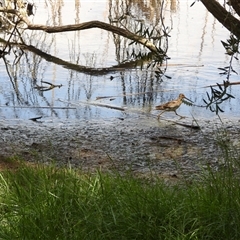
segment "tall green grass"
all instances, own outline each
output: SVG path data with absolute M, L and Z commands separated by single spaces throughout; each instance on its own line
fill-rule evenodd
M 236 163 L 240 160 L 229 155 L 228 148 L 224 166 L 221 170 L 214 171 L 209 167 L 202 176 L 202 180 L 194 183 L 168 186 L 161 181 L 155 179 L 153 183 L 137 178 L 130 174 L 106 173 L 99 171 L 95 173 L 83 173 L 77 170 L 59 168 L 52 166 L 37 165 L 33 167 L 24 164 L 16 170 L 0 172 L 0 239 L 52 239 L 141 239 L 165 239 L 169 240 L 184 239 L 240 239 L 240 188 L 238 174 L 236 174 Z

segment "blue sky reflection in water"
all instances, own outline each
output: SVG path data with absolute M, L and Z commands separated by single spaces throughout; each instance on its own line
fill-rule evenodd
M 222 82 L 225 77 L 220 75 L 218 68 L 227 66 L 230 59 L 224 52 L 221 42 L 226 40 L 229 34 L 211 15 L 199 1 L 191 8 L 192 1 L 173 1 L 166 1 L 163 11 L 166 26 L 171 29 L 168 50 L 168 55 L 170 59 L 166 74 L 172 79 L 165 79 L 161 83 L 154 78 L 154 69 L 142 69 L 138 67 L 130 69 L 123 69 L 106 74 L 91 74 L 78 72 L 50 62 L 30 52 L 26 51 L 21 57 L 17 65 L 12 64 L 16 58 L 15 53 L 7 57 L 11 78 L 7 75 L 6 66 L 1 58 L 0 65 L 1 76 L 0 95 L 0 117 L 6 119 L 27 119 L 39 116 L 55 119 L 105 119 L 125 116 L 121 111 L 92 105 L 96 103 L 128 108 L 128 113 L 135 112 L 141 112 L 157 114 L 154 110 L 154 106 L 176 98 L 179 93 L 183 93 L 199 105 L 204 105 L 202 98 L 206 98 L 206 93 L 209 89 L 203 87 Z M 99 29 L 89 29 L 84 31 L 63 33 L 49 34 L 38 31 L 27 31 L 25 35 L 25 42 L 33 45 L 46 52 L 63 60 L 95 68 L 110 67 L 116 65 L 126 58 L 126 50 L 130 49 L 129 43 L 126 39 L 115 37 L 112 33 Z M 116 6 L 111 5 L 116 1 L 56 1 L 47 4 L 42 1 L 36 1 L 37 10 L 32 20 L 35 24 L 60 25 L 79 23 L 94 20 L 109 22 L 109 18 L 116 17 Z M 146 1 L 145 5 L 132 4 L 131 14 L 157 26 L 159 19 L 159 10 Z M 234 86 L 229 90 L 236 98 L 223 104 L 222 108 L 225 112 L 223 116 L 239 116 L 238 106 L 240 101 L 237 95 L 240 86 Z M 215 114 L 204 108 L 192 107 L 183 105 L 178 110 L 179 114 L 197 118 L 215 117 Z M 39 91 L 36 86 L 47 86 L 40 81 L 49 82 L 62 87 L 47 91 Z M 238 82 L 238 75 L 233 74 L 230 79 Z M 239 71 L 239 63 L 235 62 L 235 70 Z M 105 96 L 110 96 L 97 101 L 96 98 Z M 118 11 L 125 11 L 125 8 Z

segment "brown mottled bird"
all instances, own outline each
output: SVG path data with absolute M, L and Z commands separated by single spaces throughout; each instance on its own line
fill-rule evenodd
M 186 98 L 184 94 L 180 93 L 178 99 L 170 101 L 164 104 L 156 106 L 155 109 L 158 110 L 164 110 L 159 114 L 157 116 L 158 120 L 159 119 L 161 114 L 162 114 L 166 111 L 174 111 L 176 115 L 181 116 L 179 117 L 183 118 L 185 117 L 178 115 L 180 114 L 177 114 L 176 110 L 179 108 L 183 101 L 183 99 L 187 99 L 188 101 L 193 102 L 190 99 Z

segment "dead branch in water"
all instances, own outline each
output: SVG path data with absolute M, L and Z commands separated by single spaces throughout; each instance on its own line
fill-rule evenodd
M 58 99 L 58 101 L 65 103 L 70 104 L 74 106 L 80 106 L 80 104 L 89 105 L 91 105 L 99 107 L 103 107 L 117 110 L 121 111 L 125 111 L 125 108 L 111 105 L 98 103 L 94 102 L 89 102 L 79 101 L 76 103 L 68 101 L 63 101 L 65 100 Z

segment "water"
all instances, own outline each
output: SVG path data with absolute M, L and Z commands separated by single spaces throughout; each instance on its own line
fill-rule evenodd
M 168 45 L 168 55 L 171 59 L 168 63 L 167 74 L 172 79 L 165 79 L 161 82 L 154 78 L 154 70 L 139 67 L 122 69 L 109 72 L 88 72 L 72 70 L 27 51 L 21 56 L 20 52 L 10 54 L 6 56 L 7 62 L 0 60 L 1 81 L 0 92 L 0 118 L 7 119 L 27 119 L 40 116 L 44 119 L 49 120 L 75 121 L 91 119 L 108 119 L 121 118 L 126 116 L 123 112 L 113 108 L 108 108 L 104 105 L 125 108 L 129 114 L 139 112 L 157 114 L 154 110 L 154 106 L 177 97 L 179 93 L 183 93 L 198 105 L 204 105 L 203 99 L 210 90 L 206 86 L 222 83 L 225 77 L 219 74 L 218 68 L 227 66 L 230 59 L 224 52 L 221 40 L 225 41 L 229 34 L 211 15 L 199 1 L 190 9 L 191 1 L 166 1 L 163 9 L 164 23 L 171 30 Z M 33 45 L 53 56 L 72 63 L 97 69 L 110 68 L 125 59 L 127 50 L 132 49 L 128 41 L 102 29 L 89 29 L 84 31 L 49 34 L 39 31 L 26 31 L 24 38 L 25 43 Z M 75 24 L 93 20 L 108 22 L 127 11 L 127 7 L 124 1 L 117 6 L 114 1 L 107 0 L 97 1 L 63 1 L 36 1 L 37 11 L 31 20 L 36 24 L 58 25 Z M 133 16 L 160 28 L 159 19 L 160 7 L 152 5 L 147 1 L 138 4 L 134 1 L 129 7 Z M 240 114 L 238 110 L 239 99 L 237 94 L 240 86 L 236 85 L 229 90 L 236 98 L 226 102 L 221 106 L 225 112 L 221 115 L 226 118 L 234 117 L 238 118 Z M 216 115 L 204 108 L 182 105 L 178 111 L 179 114 L 196 118 L 210 118 Z M 62 86 L 48 91 L 39 91 L 36 86 L 50 86 L 42 81 Z M 234 61 L 234 70 L 239 71 L 239 62 Z M 126 25 L 133 30 L 136 22 L 130 22 Z M 231 81 L 238 81 L 238 75 L 231 75 Z M 166 113 L 170 118 L 175 116 L 171 113 Z M 110 98 L 95 99 L 109 95 Z M 18 46 L 12 48 L 19 51 Z

